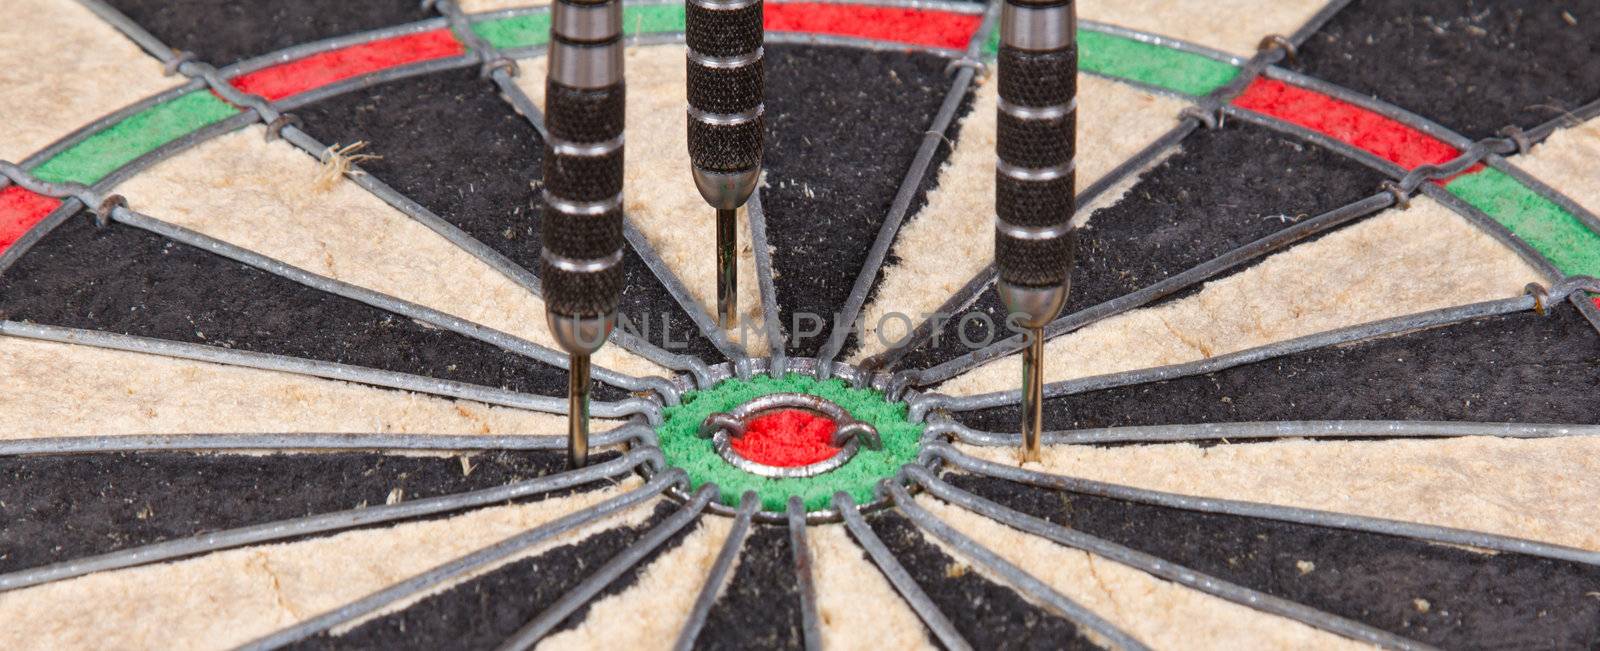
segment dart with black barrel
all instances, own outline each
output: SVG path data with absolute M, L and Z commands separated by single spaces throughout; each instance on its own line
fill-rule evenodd
M 1062 311 L 1069 289 L 1075 247 L 1071 223 L 1075 211 L 1076 79 L 1078 71 L 1073 0 L 1006 0 L 1001 17 L 1001 43 L 998 60 L 999 90 L 996 184 L 996 263 L 999 271 L 998 292 L 1014 324 L 1026 329 L 1022 381 L 1022 461 L 1039 461 L 1042 432 L 1044 327 Z
M 614 325 L 623 283 L 623 218 L 622 209 L 625 95 L 620 0 L 555 0 L 548 51 L 545 121 L 548 133 L 544 155 L 541 276 L 548 326 L 560 346 L 569 354 L 569 464 L 575 468 L 587 464 L 590 356 L 606 342 Z
M 760 175 L 763 143 L 764 86 L 762 0 L 686 0 L 688 146 L 694 182 L 703 198 L 716 210 L 718 319 L 722 328 L 733 328 L 737 313 L 736 210 L 751 196 Z

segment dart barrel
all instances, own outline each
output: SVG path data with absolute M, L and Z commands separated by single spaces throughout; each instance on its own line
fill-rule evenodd
M 1073 0 L 1007 0 L 1002 9 L 997 126 L 996 209 L 996 262 L 999 278 L 996 288 L 1009 314 L 1008 321 L 1027 328 L 1028 339 L 1022 355 L 1022 462 L 1041 460 L 1044 392 L 1044 327 L 1062 311 L 1069 288 L 1074 245 L 1071 221 L 1075 212 L 1075 148 L 1077 59 Z
M 764 86 L 762 0 L 686 0 L 686 20 L 688 116 L 688 144 L 696 185 L 706 201 L 719 210 L 732 210 L 746 201 L 753 190 L 760 170 L 763 144 Z
M 1022 325 L 1037 329 L 1056 317 L 1064 303 L 1070 280 L 1074 244 L 1070 223 L 1075 211 L 1075 142 L 1077 58 L 1073 0 L 1007 1 L 1001 15 L 1001 44 L 998 60 L 999 106 L 997 118 L 996 256 L 1001 296 L 1011 314 L 1023 313 Z
M 557 0 L 553 6 L 545 107 L 547 132 L 544 157 L 541 277 L 548 318 L 558 342 L 571 353 L 587 354 L 600 347 L 614 317 L 623 284 L 622 256 L 624 243 L 622 208 L 625 98 L 620 0 L 599 1 Z
M 625 95 L 621 38 L 621 0 L 556 0 L 552 10 L 545 107 L 547 133 L 543 163 L 543 198 L 541 276 L 548 324 L 554 338 L 569 354 L 568 450 L 570 467 L 581 467 L 587 464 L 590 379 L 590 355 L 604 344 L 613 326 L 623 284 L 623 217 L 622 213 Z

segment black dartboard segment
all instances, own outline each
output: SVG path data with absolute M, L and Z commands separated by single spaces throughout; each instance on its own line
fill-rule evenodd
M 1600 341 L 1593 328 L 1570 304 L 1560 303 L 1546 317 L 1529 312 L 1480 319 L 1400 335 L 1288 355 L 1206 374 L 1048 399 L 1045 412 L 1046 426 L 1054 430 L 1141 425 L 1309 420 L 1384 420 L 1600 424 L 1600 402 L 1594 399 L 1600 383 Z M 998 431 L 1010 431 L 1020 416 L 1015 406 L 956 414 L 967 426 Z
M 425 457 L 359 453 L 274 454 L 257 456 L 171 452 L 0 458 L 0 574 L 225 529 L 384 504 L 395 489 L 407 501 L 501 486 L 562 471 L 566 461 L 563 453 L 538 451 L 498 451 L 470 455 L 471 472 L 467 474 L 459 457 Z M 568 490 L 545 495 L 559 497 L 573 494 Z M 604 484 L 599 482 L 579 489 L 589 490 Z
M 1396 104 L 1476 139 L 1492 136 L 1505 126 L 1533 127 L 1600 97 L 1600 4 L 1575 0 L 1359 0 L 1343 10 L 1302 46 L 1299 56 L 1303 73 Z
M 332 98 L 297 110 L 308 132 L 323 142 L 348 144 L 359 141 L 369 142 L 366 151 L 383 157 L 362 162 L 363 169 L 528 271 L 537 273 L 543 203 L 535 184 L 541 177 L 542 140 L 529 122 L 499 97 L 496 85 L 480 78 L 476 69 L 461 69 L 408 78 Z M 637 333 L 660 348 L 719 362 L 720 354 L 699 332 L 693 322 L 630 247 L 624 251 L 625 283 L 619 311 L 635 322 Z
M 946 481 L 1002 506 L 1154 555 L 1220 579 L 1309 606 L 1427 644 L 1449 649 L 1592 648 L 1600 634 L 1600 567 L 1507 553 L 1490 554 L 1398 537 L 1245 517 L 1180 510 L 1036 488 L 987 477 L 948 475 Z
M 929 193 L 939 186 L 940 170 L 953 151 L 954 143 L 959 142 L 962 127 L 973 106 L 976 90 L 966 95 L 947 129 L 934 150 L 929 169 L 920 182 L 905 215 L 906 222 L 902 223 L 902 230 L 926 206 Z M 882 265 L 872 283 L 862 306 L 872 305 L 877 298 L 887 269 L 901 263 L 901 258 L 895 251 L 895 247 L 891 246 Z M 848 339 L 839 357 L 843 359 L 848 358 L 862 345 L 858 335 L 854 335 Z
M 565 396 L 565 370 L 350 299 L 321 291 L 149 232 L 117 223 L 100 230 L 86 211 L 62 224 L 36 244 L 0 278 L 0 318 L 130 335 L 345 364 L 550 396 Z M 619 400 L 628 394 L 604 385 L 596 388 L 600 400 Z
M 695 649 L 721 650 L 762 649 L 803 649 L 801 601 L 795 577 L 790 533 L 787 527 L 756 524 L 746 539 L 733 576 L 709 612 L 704 626 L 696 639 Z
M 110 4 L 173 49 L 194 53 L 199 60 L 220 67 L 244 59 L 319 40 L 424 20 L 438 15 L 424 9 L 417 0 L 285 0 L 232 2 L 215 0 L 106 0 Z
M 611 558 L 625 550 L 649 530 L 672 515 L 677 505 L 662 502 L 648 519 L 636 526 L 617 527 L 590 536 L 577 543 L 559 546 L 532 557 L 519 560 L 424 599 L 400 611 L 374 619 L 340 635 L 321 634 L 289 647 L 297 649 L 362 649 L 471 650 L 496 648 Z M 557 631 L 580 624 L 594 601 L 627 589 L 637 582 L 639 572 L 655 559 L 678 545 L 697 525 L 690 524 L 568 618 Z
M 1029 602 L 1013 590 L 982 577 L 978 570 L 949 556 L 927 538 L 905 517 L 896 513 L 885 513 L 868 519 L 873 530 L 965 640 L 980 649 L 1096 649 L 1101 648 L 1083 637 L 1075 625 Z
M 868 51 L 856 48 L 769 44 L 766 48 L 767 88 L 766 185 L 760 189 L 770 240 L 774 245 L 773 263 L 782 324 L 791 337 L 790 354 L 814 356 L 830 334 L 835 311 L 842 308 L 928 127 L 952 84 L 944 71 L 950 60 L 929 53 Z M 797 329 L 795 313 L 819 316 L 822 321 L 802 317 Z
M 1094 211 L 1086 227 L 1077 229 L 1077 251 L 1066 315 L 1151 285 L 1256 240 L 1375 193 L 1384 177 L 1371 169 L 1318 146 L 1237 120 L 1215 130 L 1198 130 L 1182 141 L 1180 150 L 1149 171 L 1116 204 Z M 991 284 L 968 309 L 951 316 L 937 338 L 918 344 L 899 366 L 903 368 L 927 368 L 970 351 L 990 335 L 999 340 L 1011 334 L 1004 327 L 1006 312 Z M 965 341 L 956 329 L 969 314 L 982 314 L 986 320 L 968 320 Z M 988 322 L 1000 326 L 993 331 L 985 327 Z

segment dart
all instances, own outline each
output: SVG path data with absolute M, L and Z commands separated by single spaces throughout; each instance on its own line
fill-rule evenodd
M 763 139 L 764 90 L 762 0 L 687 0 L 686 9 L 688 145 L 694 182 L 702 197 L 716 210 L 717 317 L 722 328 L 732 328 L 736 320 L 737 306 L 736 210 L 749 198 L 760 175 Z
M 621 40 L 621 0 L 581 3 L 562 1 L 554 3 L 549 43 L 545 114 L 548 133 L 544 155 L 541 273 L 548 326 L 561 347 L 569 354 L 568 417 L 568 465 L 579 468 L 587 463 L 590 378 L 590 356 L 605 343 L 613 327 L 623 281 L 623 239 L 622 216 L 624 108 L 625 92 Z
M 1007 1 L 1002 9 L 997 123 L 996 212 L 996 263 L 999 273 L 998 292 L 1013 322 L 1027 330 L 1022 373 L 1022 461 L 1039 461 L 1043 426 L 1044 376 L 1044 327 L 1062 311 L 1069 289 L 1074 245 L 1071 221 L 1075 212 L 1074 174 L 1077 56 L 1075 38 L 1075 12 L 1072 0 Z

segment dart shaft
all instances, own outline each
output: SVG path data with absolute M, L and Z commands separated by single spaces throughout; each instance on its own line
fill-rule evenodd
M 694 181 L 703 198 L 716 210 L 718 303 L 717 316 L 722 328 L 732 328 L 737 316 L 735 210 L 748 199 L 760 174 L 764 123 L 764 36 L 761 0 L 686 0 L 686 23 L 688 106 L 688 144 Z
M 1000 276 L 996 288 L 1012 319 L 1027 329 L 1029 340 L 1023 353 L 1021 429 L 1024 461 L 1038 461 L 1043 427 L 1044 344 L 1043 327 L 1060 315 L 1069 289 L 1074 246 L 1071 222 L 1075 212 L 1076 85 L 1077 59 L 1073 0 L 1007 0 L 1002 9 L 998 83 L 996 195 L 996 265 Z
M 545 141 L 540 275 L 543 288 L 547 322 L 555 339 L 570 356 L 569 409 L 569 462 L 576 467 L 588 461 L 589 356 L 604 344 L 614 323 L 623 283 L 623 223 L 622 210 L 625 96 L 620 0 L 556 0 L 552 8 L 545 109 L 548 137 Z
M 1022 387 L 1023 393 L 1022 408 L 1023 462 L 1041 462 L 1041 454 L 1043 423 L 1044 378 L 1044 341 L 1042 329 L 1034 329 L 1029 332 L 1029 344 L 1023 351 Z
M 591 380 L 590 375 L 590 357 L 586 355 L 572 355 L 570 360 L 569 383 L 568 457 L 570 468 L 580 468 L 587 464 L 589 449 L 589 413 Z
M 736 209 L 717 209 L 718 318 L 723 329 L 731 328 L 735 325 L 737 316 L 737 230 Z

